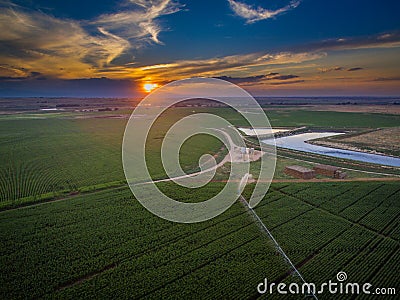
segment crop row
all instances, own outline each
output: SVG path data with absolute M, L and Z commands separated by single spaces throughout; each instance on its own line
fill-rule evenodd
M 280 190 L 288 195 L 277 201 L 256 209 L 265 222 L 278 227 L 271 231 L 293 262 L 301 264 L 300 272 L 310 281 L 323 282 L 330 279 L 334 280 L 337 272 L 343 270 L 358 280 L 365 279 L 379 274 L 374 283 L 387 284 L 395 284 L 387 261 L 399 264 L 397 250 L 399 246 L 397 241 L 379 238 L 377 233 L 383 230 L 388 232 L 393 238 L 399 231 L 399 224 L 397 219 L 399 212 L 397 200 L 399 187 L 395 184 L 389 183 L 329 183 L 315 184 L 309 189 L 303 186 L 312 185 L 303 183 L 293 187 Z M 297 201 L 303 201 L 320 207 L 327 212 L 316 209 L 304 213 L 304 207 L 298 206 Z M 372 229 L 372 231 L 350 223 L 338 216 L 343 215 L 348 220 L 360 221 L 360 223 Z M 274 219 L 274 212 L 282 218 L 280 223 L 278 217 Z M 277 203 L 285 203 L 286 209 Z M 297 211 L 297 216 L 293 213 L 292 208 Z M 286 193 L 293 190 L 295 193 Z M 379 271 L 384 269 L 389 271 Z M 354 212 L 353 216 L 350 212 Z M 335 214 L 339 214 L 336 218 Z
M 196 295 L 204 295 L 204 299 L 218 299 L 222 298 L 239 299 L 245 295 L 249 298 L 252 296 L 257 296 L 257 286 L 266 276 L 271 282 L 276 280 L 280 275 L 288 271 L 289 268 L 282 259 L 282 257 L 275 254 L 271 245 L 265 237 L 261 237 L 228 253 L 223 256 L 191 274 L 180 279 L 151 294 L 149 298 L 158 299 L 163 295 L 170 295 L 179 294 L 186 298 L 190 298 Z M 209 274 L 212 276 L 204 276 L 204 274 Z
M 243 230 L 235 230 L 230 234 L 222 238 L 218 238 L 210 243 L 199 245 L 191 251 L 187 250 L 180 252 L 179 246 L 176 250 L 174 244 L 164 251 L 158 252 L 149 251 L 148 255 L 144 255 L 138 258 L 126 261 L 120 264 L 110 272 L 106 272 L 90 280 L 66 290 L 61 293 L 66 293 L 73 298 L 76 293 L 80 294 L 82 290 L 87 290 L 89 286 L 95 285 L 98 293 L 99 289 L 103 295 L 122 297 L 129 295 L 134 298 L 145 295 L 154 290 L 161 288 L 165 285 L 194 272 L 196 270 L 248 243 L 252 242 L 258 235 L 254 227 L 250 226 L 246 226 Z M 109 280 L 119 283 L 115 286 L 109 286 Z M 206 236 L 210 239 L 210 231 Z M 165 257 L 166 252 L 169 256 Z M 172 254 L 175 258 L 170 257 Z
M 341 211 L 340 214 L 356 222 L 357 222 L 372 210 L 380 206 L 385 202 L 386 198 L 392 196 L 394 192 L 395 192 L 400 188 L 393 185 L 381 185 L 379 187 L 352 204 L 352 205 Z
M 363 251 L 367 248 L 371 241 L 375 237 L 373 233 L 359 227 L 352 226 L 342 234 L 333 240 L 322 249 L 318 253 L 312 260 L 301 267 L 301 271 L 310 281 L 325 282 L 330 279 L 334 280 L 336 275 L 339 271 L 346 270 L 345 266 L 355 258 Z
M 161 264 L 199 248 L 203 248 L 208 243 L 222 239 L 227 245 L 232 245 L 243 236 L 247 237 L 252 236 L 240 230 L 252 224 L 252 220 L 246 216 L 239 205 L 235 205 L 223 215 L 208 222 L 185 226 L 167 222 L 153 216 L 128 197 L 129 192 L 125 191 L 118 193 L 104 192 L 79 199 L 51 204 L 47 204 L 37 209 L 25 209 L 17 211 L 3 212 L 1 216 L 11 229 L 1 232 L 5 234 L 13 232 L 4 245 L 1 258 L 2 274 L 6 274 L 13 282 L 13 286 L 3 285 L 3 290 L 10 289 L 9 294 L 28 293 L 39 295 L 50 292 L 54 288 L 72 280 L 100 270 L 116 262 L 132 261 L 146 271 L 146 265 L 143 259 L 147 259 L 150 269 L 159 258 Z M 227 242 L 223 235 L 238 232 L 239 238 Z M 29 282 L 22 284 L 23 278 L 30 278 Z M 252 232 L 259 232 L 255 225 Z M 16 218 L 8 219 L 11 215 Z M 15 273 L 15 269 L 21 270 Z M 28 227 L 22 225 L 27 223 Z

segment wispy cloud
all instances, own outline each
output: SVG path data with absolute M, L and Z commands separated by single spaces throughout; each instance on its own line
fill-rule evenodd
M 338 66 L 334 66 L 336 67 L 319 68 L 318 69 L 319 72 L 322 73 L 327 73 L 335 71 L 341 71 L 345 70 L 346 71 L 351 72 L 363 70 L 365 68 L 359 67 L 351 67 L 346 69 L 346 68 Z
M 43 78 L 57 82 L 68 81 L 59 79 L 86 79 L 90 82 L 104 84 L 122 80 L 124 86 L 130 82 L 137 87 L 147 80 L 160 84 L 174 80 L 195 76 L 218 77 L 237 83 L 254 87 L 270 85 L 270 89 L 283 84 L 293 84 L 289 88 L 303 85 L 322 84 L 336 86 L 338 74 L 347 80 L 356 83 L 371 81 L 387 81 L 387 83 L 375 82 L 377 86 L 396 85 L 398 73 L 396 56 L 400 47 L 400 32 L 386 32 L 376 35 L 357 37 L 342 37 L 278 49 L 274 53 L 262 48 L 257 52 L 232 55 L 210 56 L 195 58 L 185 54 L 186 59 L 179 59 L 180 52 L 157 56 L 157 63 L 144 63 L 134 58 L 140 48 L 163 43 L 162 32 L 169 29 L 161 22 L 160 17 L 178 12 L 184 8 L 175 0 L 120 0 L 126 3 L 116 12 L 104 14 L 89 20 L 75 20 L 55 17 L 37 10 L 27 9 L 6 1 L 0 0 L 0 80 L 4 84 L 21 84 L 25 80 L 30 84 L 44 84 Z M 276 16 L 297 6 L 300 2 L 294 1 L 280 9 L 272 11 L 247 5 L 243 0 L 230 0 L 229 3 L 237 15 L 246 19 L 247 23 L 251 23 Z M 384 55 L 371 55 L 366 59 L 353 59 L 362 51 L 370 52 L 379 48 Z M 389 70 L 386 65 L 389 58 L 392 63 Z M 142 54 L 149 62 L 151 57 Z
M 39 11 L 31 10 L 4 1 L 0 2 L 0 57 L 2 64 L 0 71 L 0 76 L 5 75 L 11 77 L 29 77 L 30 71 L 39 72 L 50 76 L 63 78 L 92 77 L 97 69 L 112 67 L 114 60 L 126 53 L 133 48 L 140 48 L 149 43 L 160 43 L 159 34 L 162 28 L 157 22 L 157 18 L 163 15 L 175 13 L 180 10 L 179 4 L 171 0 L 160 0 L 148 1 L 130 0 L 124 11 L 113 14 L 102 15 L 93 20 L 81 21 L 57 18 Z
M 343 67 L 337 66 L 333 67 L 330 67 L 318 68 L 318 71 L 321 73 L 326 73 L 335 71 L 339 71 L 343 70 Z
M 272 18 L 285 12 L 295 8 L 300 5 L 300 1 L 296 0 L 291 1 L 289 4 L 283 7 L 276 10 L 271 10 L 260 7 L 255 8 L 254 6 L 249 5 L 245 3 L 234 0 L 228 0 L 230 7 L 236 15 L 245 19 L 247 24 L 253 23 L 258 21 L 267 19 Z
M 139 69 L 132 69 L 132 73 L 145 77 L 158 78 L 171 78 L 178 79 L 190 76 L 218 77 L 222 74 L 228 74 L 248 72 L 254 72 L 254 68 L 267 70 L 273 67 L 278 66 L 282 67 L 291 66 L 305 62 L 319 59 L 325 57 L 327 53 L 297 53 L 284 52 L 280 53 L 254 53 L 220 57 L 198 60 L 180 60 L 160 65 L 154 65 L 144 66 Z M 278 76 L 278 72 L 274 75 Z
M 177 2 L 169 0 L 156 0 L 152 1 L 130 0 L 130 3 L 137 6 L 137 9 L 132 9 L 131 5 L 128 10 L 112 14 L 105 14 L 100 16 L 90 23 L 92 24 L 118 34 L 129 40 L 134 39 L 137 43 L 132 46 L 137 46 L 142 41 L 148 38 L 153 42 L 160 44 L 162 43 L 158 36 L 162 29 L 162 28 L 155 20 L 161 16 L 175 13 L 181 10 L 182 6 Z
M 356 37 L 339 38 L 329 39 L 312 43 L 302 46 L 298 46 L 298 49 L 305 51 L 312 49 L 315 51 L 342 50 L 370 49 L 379 48 L 391 48 L 400 47 L 400 31 L 395 31 L 382 34 L 366 36 Z
M 292 81 L 287 81 L 275 82 L 269 83 L 272 85 L 285 85 L 292 84 L 303 83 L 306 81 L 304 80 L 296 80 Z
M 372 80 L 371 81 L 381 82 L 392 81 L 400 81 L 400 76 L 396 76 L 398 77 L 381 77 L 375 78 Z

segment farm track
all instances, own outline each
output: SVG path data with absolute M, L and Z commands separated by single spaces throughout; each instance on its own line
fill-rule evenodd
M 313 182 L 363 182 L 386 181 L 400 181 L 400 175 L 399 175 L 361 170 L 342 167 L 342 169 L 351 171 L 362 172 L 370 174 L 389 176 L 385 178 L 380 177 L 374 178 L 359 178 L 337 179 L 329 178 L 319 179 L 313 178 L 315 179 L 272 179 L 272 183 L 290 183 Z M 79 193 L 75 195 L 71 195 L 61 196 L 54 199 L 45 200 L 40 202 L 29 204 L 30 203 L 24 204 L 23 202 L 20 206 L 9 208 L 0 208 L 0 213 L 3 211 L 7 211 L 19 209 L 26 207 L 32 207 L 49 203 L 67 200 L 79 195 L 88 194 L 94 194 L 100 191 L 112 189 L 117 189 L 122 188 L 125 184 L 101 189 L 90 192 Z M 154 183 L 163 182 L 169 182 L 178 179 L 191 177 L 215 170 L 222 166 L 226 163 L 231 161 L 233 155 L 229 151 L 224 158 L 216 165 L 208 169 L 193 173 L 171 178 L 159 179 L 153 181 Z M 276 156 L 293 159 L 299 161 L 315 164 L 313 161 L 290 157 L 279 154 Z M 233 148 L 234 144 L 229 135 L 224 132 L 225 131 L 220 130 L 225 136 Z M 212 180 L 212 182 L 226 182 L 226 180 Z M 136 183 L 139 184 L 146 184 L 149 182 Z M 253 143 L 245 138 L 244 139 L 248 142 Z M 267 182 L 271 182 L 268 179 Z
M 395 177 L 384 178 L 380 177 L 372 178 L 363 177 L 361 178 L 355 178 L 341 179 L 327 178 L 319 179 L 315 178 L 311 179 L 274 179 L 270 182 L 275 183 L 313 183 L 334 182 L 338 183 L 345 182 L 375 182 L 400 181 L 400 176 L 399 178 Z M 211 182 L 227 182 L 227 180 L 215 180 Z M 240 179 L 235 181 L 240 182 Z M 264 182 L 261 180 L 259 180 L 259 182 Z M 269 181 L 264 181 L 267 182 Z
M 273 179 L 271 183 L 317 183 L 334 182 L 338 183 L 343 182 L 385 182 L 389 181 L 391 182 L 395 181 L 400 181 L 400 176 L 399 178 L 395 177 L 383 178 L 362 178 L 340 179 L 333 179 L 329 178 L 319 179 L 281 179 Z M 9 208 L 4 208 L 0 209 L 0 213 L 10 211 L 34 207 L 51 203 L 63 201 L 75 198 L 80 196 L 87 195 L 93 195 L 104 191 L 117 190 L 121 189 L 127 185 L 121 184 L 120 186 L 116 186 L 108 188 L 91 191 L 89 192 L 79 193 L 71 195 L 67 195 L 53 199 L 46 200 L 39 202 L 29 204 L 23 204 L 20 206 Z M 213 180 L 210 182 L 219 182 L 223 183 L 228 181 L 226 180 Z M 160 180 L 163 182 L 172 181 L 174 178 Z M 190 174 L 186 177 L 194 176 L 194 174 Z M 206 170 L 207 172 L 211 170 Z
M 345 182 L 375 182 L 380 181 L 378 182 L 393 181 L 400 181 L 400 177 L 390 177 L 386 178 L 378 177 L 374 178 L 370 177 L 371 178 L 364 177 L 366 178 L 357 178 L 337 179 L 330 178 L 318 179 L 314 178 L 314 179 L 274 179 L 271 181 L 274 183 L 290 183 L 311 182 L 338 182 L 336 183 Z

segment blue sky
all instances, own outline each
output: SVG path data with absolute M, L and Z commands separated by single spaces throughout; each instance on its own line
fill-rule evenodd
M 400 23 L 399 19 L 400 1 L 356 1 L 280 0 L 270 1 L 236 0 L 192 1 L 152 0 L 95 1 L 91 0 L 53 1 L 49 0 L 27 1 L 0 1 L 0 96 L 133 96 L 142 95 L 144 83 L 154 83 L 160 85 L 173 80 L 196 76 L 221 77 L 238 83 L 256 95 L 399 95 L 400 70 Z M 99 91 L 92 82 L 99 82 L 98 78 L 107 83 L 107 90 Z

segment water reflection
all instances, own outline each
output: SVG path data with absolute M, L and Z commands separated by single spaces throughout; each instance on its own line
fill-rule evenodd
M 296 150 L 318 154 L 347 159 L 390 166 L 400 167 L 400 158 L 391 157 L 389 156 L 366 153 L 350 150 L 338 149 L 306 143 L 307 141 L 319 138 L 343 134 L 344 133 L 330 132 L 311 132 L 278 138 L 275 138 L 276 146 L 288 149 Z M 261 141 L 266 144 L 273 144 L 273 140 L 268 139 Z

